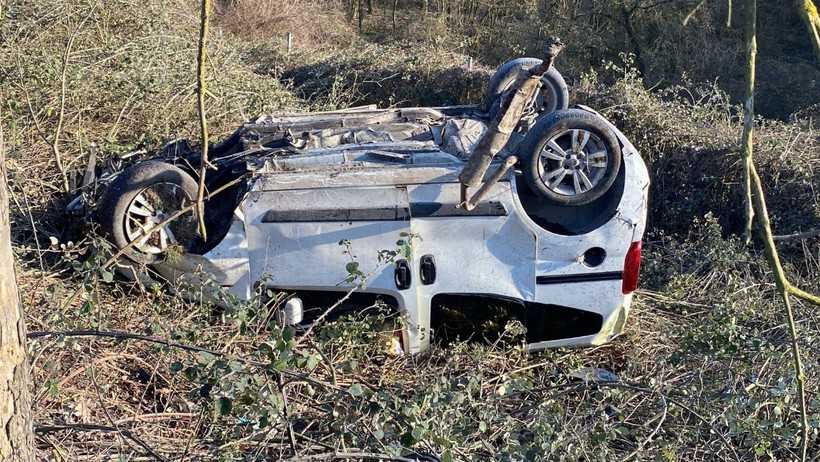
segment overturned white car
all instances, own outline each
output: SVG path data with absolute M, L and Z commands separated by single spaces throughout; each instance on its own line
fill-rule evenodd
M 103 195 L 87 200 L 102 233 L 132 261 L 150 268 L 153 275 L 178 282 L 205 273 L 232 295 L 248 300 L 260 286 L 292 294 L 285 322 L 310 324 L 328 296 L 340 297 L 367 278 L 350 300 L 363 306 L 379 300 L 405 313 L 409 325 L 399 334 L 405 351 L 423 351 L 435 334 L 447 333 L 460 316 L 475 318 L 475 313 L 497 316 L 497 307 L 526 326 L 530 349 L 600 344 L 622 331 L 636 285 L 647 209 L 648 173 L 639 153 L 617 128 L 589 108 L 566 109 L 566 87 L 555 69 L 541 73 L 536 95 L 526 95 L 526 103 L 501 150 L 489 156 L 489 168 L 479 169 L 479 186 L 464 183 L 463 172 L 482 137 L 493 131 L 510 104 L 493 104 L 520 73 L 541 61 L 525 59 L 503 66 L 493 79 L 487 111 L 478 106 L 390 109 L 360 108 L 324 113 L 267 115 L 246 123 L 225 141 L 210 148 L 211 165 L 204 182 L 210 195 L 204 211 L 208 240 L 196 236 L 193 211 L 167 221 L 196 198 L 200 152 L 183 141 L 169 143 L 157 158 L 137 163 L 104 179 Z

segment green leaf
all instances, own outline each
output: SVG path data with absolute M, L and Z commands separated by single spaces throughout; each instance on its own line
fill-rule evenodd
M 349 392 L 351 396 L 357 397 L 362 396 L 364 392 L 363 388 L 361 384 L 355 383 L 349 387 L 348 392 Z
M 198 363 L 205 365 L 209 364 L 214 361 L 215 357 L 213 354 L 206 352 L 198 352 Z
M 59 391 L 58 387 L 58 383 L 54 381 L 47 381 L 46 384 L 50 395 L 55 396 L 57 395 Z
M 296 331 L 295 327 L 291 326 L 287 326 L 283 329 L 282 333 L 282 337 L 286 342 L 291 340 L 294 338 Z
M 349 273 L 353 274 L 357 272 L 359 267 L 359 263 L 357 262 L 350 262 L 346 264 L 346 271 Z
M 422 439 L 424 431 L 424 429 L 418 426 L 417 426 L 412 429 L 412 430 L 411 434 L 413 438 L 413 439 L 417 440 L 417 441 Z
M 113 272 L 109 271 L 103 271 L 101 275 L 102 280 L 106 283 L 110 283 L 113 282 L 114 276 Z
M 263 343 L 259 345 L 258 349 L 260 353 L 270 358 L 271 357 L 273 352 L 273 348 L 267 343 Z
M 408 447 L 412 447 L 419 441 L 414 438 L 410 432 L 405 432 L 407 433 L 402 434 L 400 438 L 400 441 L 403 446 Z
M 216 403 L 216 409 L 219 415 L 227 415 L 231 412 L 232 408 L 232 402 L 229 398 L 225 397 L 219 397 Z

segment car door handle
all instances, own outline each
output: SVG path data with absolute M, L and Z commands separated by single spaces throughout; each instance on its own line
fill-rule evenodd
M 433 255 L 425 255 L 421 257 L 420 264 L 420 280 L 423 285 L 430 285 L 435 283 L 437 271 L 436 270 L 435 259 Z
M 411 269 L 409 264 L 407 260 L 402 259 L 395 263 L 395 267 L 394 278 L 396 286 L 399 290 L 403 290 L 407 289 L 411 286 L 412 282 L 412 278 Z

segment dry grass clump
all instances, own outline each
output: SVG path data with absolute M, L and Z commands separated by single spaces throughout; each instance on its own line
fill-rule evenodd
M 352 26 L 344 21 L 344 16 L 337 3 L 326 0 L 288 0 L 284 1 L 266 0 L 219 0 L 215 4 L 217 23 L 239 39 L 255 42 L 271 42 L 284 45 L 285 36 L 288 32 L 292 33 L 294 50 L 313 50 L 331 47 L 347 46 L 359 40 Z

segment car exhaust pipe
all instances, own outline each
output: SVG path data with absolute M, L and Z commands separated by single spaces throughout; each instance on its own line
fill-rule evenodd
M 466 184 L 462 184 L 461 188 L 462 196 L 462 203 L 459 205 L 468 211 L 472 211 L 476 206 L 492 187 L 507 171 L 511 167 L 518 161 L 517 156 L 510 156 L 505 163 L 499 166 L 493 174 L 470 199 L 470 200 L 466 202 L 467 188 Z
M 483 178 L 496 154 L 505 146 L 511 135 L 518 125 L 527 103 L 533 98 L 543 76 L 550 68 L 558 55 L 565 46 L 557 37 L 550 36 L 546 40 L 543 48 L 544 58 L 541 64 L 519 74 L 511 87 L 511 91 L 505 93 L 502 97 L 500 108 L 484 135 L 479 141 L 471 157 L 459 176 L 459 180 L 462 184 L 462 204 L 467 205 L 467 188 L 477 186 Z

